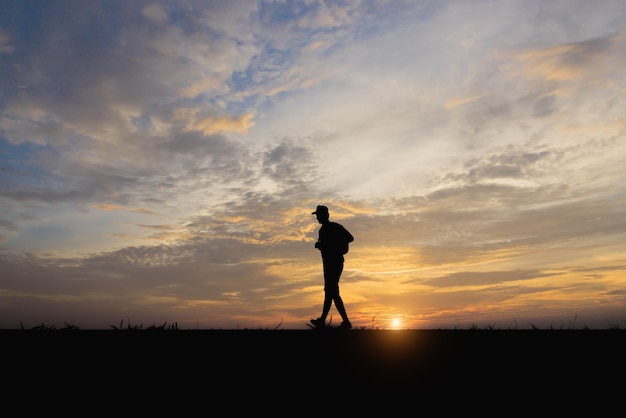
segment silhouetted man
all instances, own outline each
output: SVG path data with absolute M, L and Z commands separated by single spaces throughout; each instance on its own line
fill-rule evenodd
M 329 221 L 329 212 L 326 206 L 318 205 L 314 213 L 317 217 L 318 222 L 322 225 L 319 230 L 319 236 L 315 246 L 321 253 L 323 263 L 324 285 L 324 292 L 325 294 L 322 313 L 320 317 L 316 319 L 311 319 L 310 322 L 317 327 L 321 327 L 325 326 L 326 320 L 328 314 L 333 301 L 343 320 L 340 326 L 346 328 L 352 328 L 341 297 L 339 293 L 339 282 L 344 266 L 344 254 L 348 253 L 349 243 L 355 239 L 341 224 Z

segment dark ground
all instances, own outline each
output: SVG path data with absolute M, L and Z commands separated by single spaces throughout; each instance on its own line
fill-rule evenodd
M 601 408 L 621 407 L 626 393 L 626 330 L 349 330 L 324 330 L 118 330 L 96 331 L 74 330 L 12 330 L 0 331 L 5 368 L 4 379 L 18 396 L 59 405 L 70 405 L 79 400 L 91 399 L 91 405 L 122 406 L 127 402 L 157 408 L 164 413 L 169 407 L 193 405 L 213 411 L 220 403 L 241 412 L 249 408 L 288 412 L 289 402 L 300 404 L 297 416 L 310 409 L 306 416 L 329 401 L 339 404 L 328 408 L 329 414 L 340 405 L 374 413 L 369 408 L 391 408 L 402 403 L 421 408 L 414 413 L 422 415 L 421 407 L 437 407 L 437 415 L 455 411 L 498 407 L 503 402 L 510 407 L 546 412 L 546 402 L 562 414 L 564 405 L 582 414 L 593 405 L 593 416 L 602 416 Z

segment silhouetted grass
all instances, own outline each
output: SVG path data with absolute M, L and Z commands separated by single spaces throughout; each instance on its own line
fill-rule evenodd
M 129 318 L 125 324 L 123 318 L 118 325 L 109 325 L 111 329 L 117 331 L 139 331 L 143 330 L 152 331 L 178 331 L 179 327 L 177 322 L 170 323 L 166 322 L 162 324 L 153 324 L 145 327 L 143 324 L 132 324 Z M 514 320 L 515 326 L 505 328 L 497 327 L 495 323 L 490 323 L 482 326 L 477 323 L 472 323 L 466 328 L 456 326 L 452 328 L 437 328 L 437 330 L 460 330 L 489 331 L 504 330 L 508 331 L 515 330 L 526 330 L 519 327 L 518 323 Z M 551 324 L 545 327 L 540 327 L 529 322 L 527 330 L 544 331 L 574 330 L 587 331 L 593 330 L 586 325 L 576 326 L 575 323 L 577 318 L 575 316 L 573 324 L 567 325 L 563 321 L 558 327 Z M 20 321 L 20 330 L 65 331 L 76 331 L 81 330 L 79 326 L 64 321 L 64 326 L 57 328 L 55 324 L 48 324 L 42 323 L 29 328 L 25 327 L 22 321 Z M 352 330 L 411 330 L 419 331 L 421 329 L 401 329 L 381 328 L 374 316 L 370 326 L 354 326 Z M 280 321 L 277 325 L 270 327 L 246 328 L 237 327 L 236 330 L 280 330 L 283 324 L 282 317 Z M 622 330 L 626 329 L 626 320 L 623 320 L 623 325 L 607 321 L 607 325 L 606 330 Z M 325 328 L 329 330 L 335 329 L 339 329 L 340 325 L 333 325 L 332 317 L 330 317 L 328 324 Z M 215 328 L 210 328 L 206 330 L 215 330 Z
M 120 322 L 119 328 L 114 325 L 110 325 L 111 328 L 115 330 L 128 330 L 135 331 L 145 329 L 142 324 L 136 325 L 131 325 L 130 321 L 129 319 L 125 328 L 123 318 Z M 152 325 L 145 328 L 147 330 L 178 330 L 178 326 L 177 322 L 172 323 L 174 324 L 169 324 L 166 322 L 160 325 Z

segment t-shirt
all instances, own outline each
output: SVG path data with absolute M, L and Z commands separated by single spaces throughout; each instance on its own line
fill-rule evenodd
M 330 258 L 343 258 L 344 254 L 348 253 L 350 241 L 351 242 L 355 240 L 351 233 L 344 228 L 341 224 L 334 222 L 328 222 L 323 224 L 319 231 L 319 235 L 317 247 L 321 250 L 322 257 L 325 259 Z

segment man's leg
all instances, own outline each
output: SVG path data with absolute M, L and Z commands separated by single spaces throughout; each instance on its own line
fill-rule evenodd
M 350 323 L 347 313 L 345 309 L 343 301 L 338 292 L 335 298 L 334 297 L 334 302 L 336 307 L 342 318 L 342 319 L 346 325 Z
M 331 284 L 332 269 L 330 269 L 328 264 L 324 263 L 323 267 L 324 281 L 324 299 L 322 313 L 320 317 L 316 319 L 312 319 L 311 322 L 316 326 L 325 326 L 326 320 L 333 302 L 333 294 Z
M 341 325 L 343 327 L 351 328 L 351 324 L 348 317 L 343 301 L 340 295 L 339 286 L 339 282 L 341 275 L 343 271 L 344 264 L 342 259 L 336 266 L 337 270 L 335 272 L 335 294 L 333 298 L 336 307 L 341 316 L 343 321 Z
M 324 300 L 322 313 L 320 317 L 320 319 L 321 319 L 325 322 L 331 307 L 333 299 L 332 298 L 326 290 Z
M 335 305 L 343 320 L 345 325 L 350 323 L 347 316 L 343 302 L 339 294 L 339 281 L 343 268 L 343 260 L 336 260 L 336 262 L 324 262 L 323 268 L 324 276 L 324 290 L 325 294 L 322 313 L 318 321 L 324 325 L 334 300 Z

